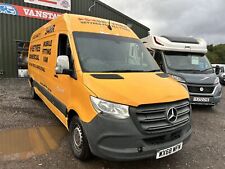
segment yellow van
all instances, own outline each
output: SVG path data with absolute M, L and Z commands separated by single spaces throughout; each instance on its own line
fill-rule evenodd
M 187 141 L 191 134 L 191 107 L 189 103 L 189 96 L 188 92 L 184 87 L 164 73 L 160 71 L 160 68 L 135 34 L 128 26 L 117 22 L 93 17 L 78 15 L 65 14 L 51 21 L 33 33 L 30 44 L 28 67 L 30 84 L 33 98 L 40 97 L 49 108 L 70 132 L 72 149 L 76 157 L 81 160 L 85 160 L 89 158 L 91 154 L 110 160 L 134 160 L 146 158 L 154 156 L 158 159 L 172 154 L 182 149 L 183 143 Z

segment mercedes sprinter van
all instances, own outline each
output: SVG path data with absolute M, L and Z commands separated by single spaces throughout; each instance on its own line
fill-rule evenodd
M 213 106 L 219 102 L 221 98 L 222 94 L 222 88 L 220 84 L 219 79 L 215 73 L 212 66 L 206 56 L 207 50 L 207 46 L 206 42 L 202 39 L 198 39 L 190 37 L 179 37 L 163 36 L 161 37 L 151 35 L 142 39 L 142 41 L 149 51 L 153 54 L 154 58 L 162 70 L 170 75 L 188 89 L 190 96 L 190 100 L 192 104 L 197 104 L 202 105 Z
M 92 17 L 77 15 L 65 14 L 51 21 L 33 33 L 30 43 L 29 52 L 29 63 L 28 67 L 30 84 L 33 98 L 40 97 L 49 108 L 65 126 L 70 131 L 72 148 L 75 155 L 78 159 L 85 160 L 89 158 L 91 154 L 110 160 L 133 160 L 146 158 L 154 156 L 158 159 L 180 151 L 185 143 L 191 135 L 191 109 L 188 92 L 183 86 L 163 72 L 161 72 L 159 67 L 142 43 L 131 29 L 126 25 L 113 21 Z

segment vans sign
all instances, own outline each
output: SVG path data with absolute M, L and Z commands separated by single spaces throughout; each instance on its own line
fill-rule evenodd
M 33 4 L 45 6 L 55 8 L 66 10 L 71 11 L 71 0 L 25 0 L 23 1 L 27 3 L 31 3 Z
M 45 20 L 50 20 L 54 19 L 58 16 L 62 14 L 59 13 L 50 11 L 42 10 L 34 8 L 32 8 L 21 6 L 14 5 L 2 3 L 0 3 L 0 14 L 7 14 L 11 15 L 27 17 L 31 18 L 35 18 Z
M 55 19 L 59 14 L 52 12 L 45 11 L 37 9 L 25 8 L 24 6 L 23 11 L 25 15 L 25 16 L 35 18 L 49 20 Z

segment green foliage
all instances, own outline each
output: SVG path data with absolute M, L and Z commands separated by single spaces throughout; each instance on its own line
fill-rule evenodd
M 206 48 L 208 48 L 208 51 L 207 56 L 210 61 L 213 65 L 213 63 L 221 64 L 225 64 L 225 44 L 218 44 L 220 45 L 212 46 L 214 45 L 210 45 Z

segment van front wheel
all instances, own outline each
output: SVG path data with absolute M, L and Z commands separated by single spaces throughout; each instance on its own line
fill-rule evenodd
M 70 131 L 70 137 L 72 149 L 74 153 L 75 157 L 83 161 L 88 160 L 90 158 L 91 154 L 88 142 L 85 134 L 83 130 L 82 126 L 78 117 L 73 117 L 72 121 L 71 122 L 69 127 Z

